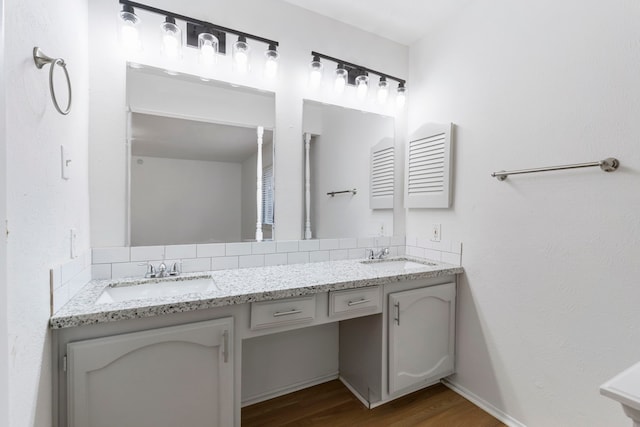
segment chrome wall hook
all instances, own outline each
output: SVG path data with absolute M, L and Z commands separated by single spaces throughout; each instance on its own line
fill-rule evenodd
M 52 58 L 42 52 L 39 47 L 34 47 L 33 52 L 33 56 L 35 64 L 38 69 L 42 69 L 45 65 L 50 64 L 49 81 L 50 92 L 54 106 L 59 113 L 63 115 L 69 114 L 72 101 L 72 89 L 69 75 L 65 61 L 61 58 Z M 56 65 L 58 65 L 63 69 L 67 81 L 68 93 L 68 104 L 65 110 L 62 110 L 59 105 L 55 92 L 53 81 L 54 71 Z

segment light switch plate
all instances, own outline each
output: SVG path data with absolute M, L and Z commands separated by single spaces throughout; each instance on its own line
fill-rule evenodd
M 441 224 L 433 224 L 432 226 L 431 239 L 429 240 L 436 242 L 440 242 L 441 240 Z
M 61 178 L 67 180 L 69 180 L 70 176 L 70 166 L 71 160 L 68 156 L 68 154 L 63 145 L 60 146 L 61 152 Z
M 78 234 L 76 229 L 71 227 L 70 232 L 70 257 L 73 259 L 77 258 L 78 254 L 77 253 L 77 242 Z

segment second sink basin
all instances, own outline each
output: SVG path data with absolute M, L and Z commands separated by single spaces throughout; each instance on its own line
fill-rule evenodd
M 428 261 L 422 262 L 418 262 L 402 258 L 400 259 L 392 259 L 372 260 L 362 261 L 362 263 L 369 267 L 377 269 L 392 270 L 406 270 L 430 267 L 431 266 L 436 266 L 437 264 Z
M 96 301 L 95 304 L 100 304 L 129 301 L 133 300 L 151 298 L 186 295 L 192 293 L 201 293 L 210 291 L 215 289 L 213 280 L 210 275 L 201 275 L 203 276 L 185 277 L 180 276 L 167 278 L 147 279 L 130 283 L 126 283 L 108 286 Z

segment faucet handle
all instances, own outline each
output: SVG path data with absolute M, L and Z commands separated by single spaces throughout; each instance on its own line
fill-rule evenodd
M 180 275 L 181 274 L 182 266 L 182 261 L 176 261 L 178 262 L 174 262 L 170 270 L 169 271 L 169 275 L 174 276 Z
M 138 263 L 139 266 L 147 266 L 147 270 L 145 274 L 145 278 L 152 278 L 156 277 L 156 270 L 154 266 L 149 262 L 145 262 L 141 263 Z
M 366 249 L 366 258 L 370 260 L 374 259 L 374 249 L 368 248 L 370 249 Z

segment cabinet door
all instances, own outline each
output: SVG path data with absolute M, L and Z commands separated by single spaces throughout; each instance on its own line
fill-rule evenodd
M 196 427 L 233 426 L 233 318 L 224 319 L 188 324 L 77 342 L 68 344 L 68 425 L 72 427 L 168 427 L 183 426 Z
M 455 282 L 434 286 L 389 294 L 388 316 L 389 320 L 389 393 L 392 394 L 403 389 L 422 383 L 432 382 L 452 373 L 454 368 L 455 299 Z

